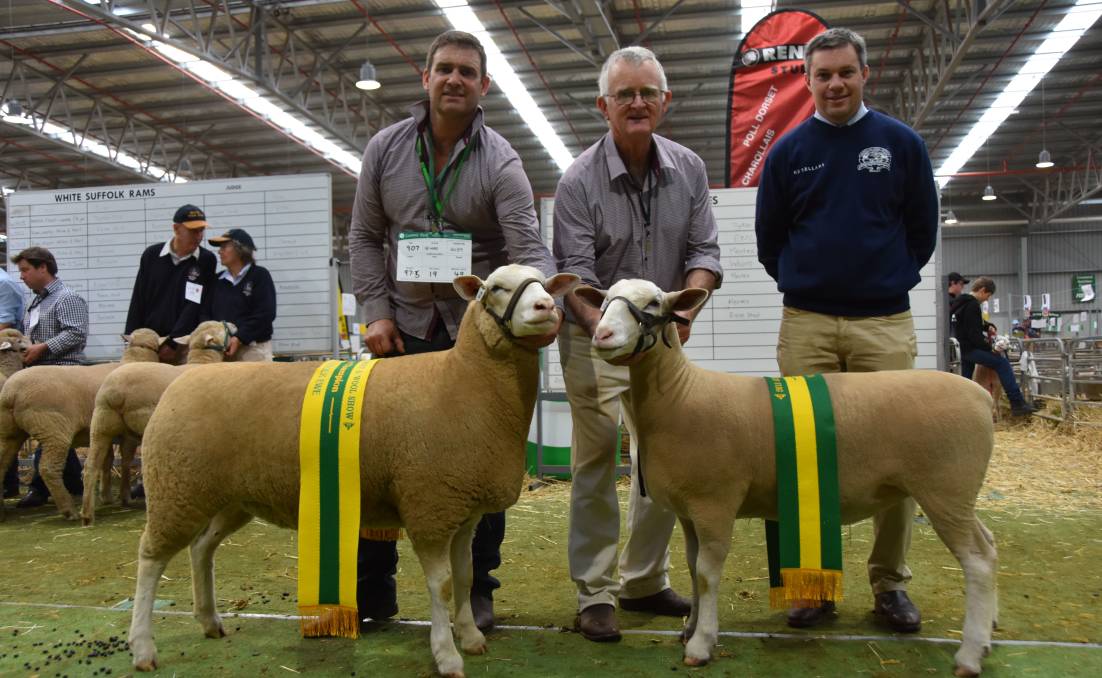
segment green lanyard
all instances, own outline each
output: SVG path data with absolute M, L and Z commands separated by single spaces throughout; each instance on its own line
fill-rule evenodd
M 477 139 L 471 139 L 461 153 L 455 165 L 450 184 L 442 198 L 438 190 L 440 186 L 446 183 L 449 170 L 445 170 L 444 175 L 437 180 L 434 159 L 434 154 L 431 148 L 431 135 L 429 142 L 430 149 L 428 153 L 424 153 L 424 145 L 420 133 L 417 139 L 416 150 L 423 178 L 430 197 L 430 206 L 434 212 L 432 222 L 432 230 L 436 231 L 443 219 L 445 207 L 455 189 L 460 172 Z M 425 162 L 425 155 L 428 155 L 428 166 Z

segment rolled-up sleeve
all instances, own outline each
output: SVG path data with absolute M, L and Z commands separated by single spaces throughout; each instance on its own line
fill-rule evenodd
M 692 203 L 686 252 L 685 272 L 695 269 L 709 270 L 716 276 L 716 289 L 721 286 L 723 274 L 718 237 L 718 227 L 711 205 L 711 197 L 705 165 L 700 161 L 697 171 L 693 173 Z
M 384 149 L 377 136 L 367 146 L 358 180 L 349 235 L 350 267 L 354 294 L 362 307 L 363 320 L 367 325 L 379 319 L 390 319 L 394 317 L 387 281 L 385 243 L 388 236 L 389 223 L 382 207 L 379 189 L 379 177 L 377 169 Z
M 45 342 L 51 356 L 58 356 L 83 349 L 87 338 L 89 318 L 88 314 L 87 303 L 83 298 L 75 294 L 68 294 L 57 302 L 53 310 L 56 315 L 57 325 L 60 329 L 57 334 Z
M 577 274 L 581 279 L 581 283 L 599 288 L 603 287 L 595 272 L 595 227 L 587 208 L 584 185 L 573 175 L 568 174 L 560 181 L 555 194 L 553 225 L 553 249 L 556 263 L 560 272 Z
M 536 217 L 532 190 L 519 157 L 514 152 L 502 165 L 495 178 L 493 189 L 495 208 L 505 241 L 510 262 L 535 267 L 549 278 L 557 272 L 554 260 L 541 238 L 539 224 Z

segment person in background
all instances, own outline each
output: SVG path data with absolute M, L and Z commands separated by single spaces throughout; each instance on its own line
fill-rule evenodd
M 1029 416 L 1037 410 L 1026 401 L 1015 378 L 1012 367 L 1004 352 L 994 350 L 992 343 L 993 326 L 983 320 L 981 304 L 992 297 L 996 289 L 995 283 L 990 277 L 982 276 L 973 281 L 971 294 L 961 294 L 957 316 L 956 337 L 961 347 L 961 373 L 964 378 L 971 379 L 977 364 L 989 367 L 997 373 L 1004 392 L 1010 402 L 1012 416 Z
M 6 271 L 0 271 L 0 329 L 13 329 L 22 331 L 22 322 L 24 306 L 23 292 Z M 3 484 L 3 499 L 12 498 L 19 496 L 19 481 L 17 467 L 17 463 L 12 463 L 4 475 Z
M 24 362 L 27 367 L 41 365 L 80 365 L 84 363 L 83 351 L 87 340 L 89 316 L 86 300 L 67 288 L 58 275 L 57 261 L 50 251 L 41 247 L 30 247 L 13 256 L 11 261 L 19 267 L 21 279 L 34 295 L 26 310 L 22 323 L 27 337 L 31 344 L 24 356 Z M 35 472 L 26 495 L 17 503 L 17 508 L 34 508 L 45 504 L 51 494 L 39 472 L 41 446 L 34 453 Z M 75 497 L 83 493 L 82 468 L 74 450 L 70 448 L 62 475 L 66 490 Z
M 756 224 L 758 259 L 785 296 L 776 356 L 782 375 L 912 369 L 918 349 L 908 292 L 921 280 L 920 270 L 934 253 L 939 223 L 938 197 L 929 155 L 921 137 L 907 125 L 863 104 L 863 90 L 869 75 L 865 40 L 846 28 L 832 28 L 812 39 L 805 48 L 806 83 L 814 102 L 814 115 L 781 137 L 766 158 L 757 195 Z M 874 542 L 867 566 L 877 620 L 895 632 L 918 632 L 922 616 L 905 591 L 912 575 L 906 564 L 915 508 L 915 500 L 908 498 L 874 517 Z M 788 611 L 789 626 L 812 627 L 835 613 L 832 601 L 809 601 Z
M 227 359 L 233 361 L 271 361 L 273 357 L 271 342 L 277 306 L 275 285 L 269 271 L 255 263 L 255 242 L 244 229 L 231 229 L 222 235 L 210 239 L 208 243 L 217 248 L 220 262 L 225 268 L 214 283 L 209 304 L 200 312 L 200 321 L 217 320 L 234 324 L 237 329 L 236 335 L 231 337 L 226 348 Z

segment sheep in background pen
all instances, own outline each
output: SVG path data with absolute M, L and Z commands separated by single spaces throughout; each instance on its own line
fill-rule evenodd
M 9 377 L 0 391 L 0 468 L 7 468 L 14 458 L 20 446 L 30 437 L 42 444 L 40 473 L 54 499 L 59 513 L 66 518 L 75 519 L 74 503 L 62 480 L 62 471 L 69 448 L 87 446 L 96 392 L 106 376 L 122 364 L 130 362 L 156 362 L 161 338 L 152 330 L 140 329 L 123 338 L 127 343 L 120 362 L 85 366 L 36 366 L 21 370 Z
M 130 499 L 130 470 L 135 452 L 159 399 L 170 383 L 194 365 L 222 363 L 229 338 L 237 332 L 233 324 L 220 321 L 207 321 L 199 324 L 190 335 L 177 338 L 175 342 L 189 346 L 186 364 L 179 366 L 157 363 L 136 363 L 121 365 L 107 376 L 97 392 L 90 430 L 90 450 L 86 459 L 84 472 L 86 489 L 92 487 L 97 474 L 102 476 L 99 491 L 106 500 L 109 491 L 113 440 L 120 437 L 121 474 L 120 503 L 127 507 Z M 84 525 L 91 525 L 94 521 L 97 491 L 87 489 L 83 497 L 82 520 Z
M 604 311 L 592 342 L 602 359 L 630 366 L 633 415 L 645 485 L 652 499 L 676 512 L 685 533 L 688 564 L 693 583 L 693 609 L 685 629 L 685 664 L 695 666 L 708 662 L 718 634 L 718 588 L 736 517 L 777 520 L 777 485 L 773 420 L 767 384 L 764 379 L 709 371 L 693 365 L 682 352 L 675 328 L 668 327 L 673 313 L 689 311 L 705 302 L 708 292 L 698 289 L 664 293 L 647 280 L 619 281 L 606 293 L 587 287 L 578 288 L 577 296 Z M 842 521 L 847 524 L 864 519 L 909 495 L 918 502 L 935 531 L 960 563 L 965 577 L 966 609 L 962 643 L 955 657 L 957 676 L 979 675 L 982 657 L 989 651 L 996 612 L 996 553 L 993 538 L 974 512 L 993 446 L 990 395 L 974 383 L 944 372 L 908 370 L 824 375 L 833 405 Z
M 563 294 L 578 281 L 575 275 L 561 273 L 545 281 L 536 268 L 512 265 L 495 270 L 484 283 L 473 275 L 455 279 L 455 288 L 469 303 L 452 350 L 386 359 L 376 365 L 365 387 L 360 447 L 361 526 L 376 528 L 404 527 L 424 570 L 431 598 L 432 620 L 430 642 L 437 668 L 442 675 L 463 676 L 463 664 L 449 627 L 448 598 L 455 597 L 455 632 L 464 651 L 478 655 L 486 650 L 485 639 L 474 623 L 469 600 L 472 577 L 471 546 L 474 530 L 483 513 L 503 511 L 517 501 L 525 472 L 525 448 L 538 388 L 538 347 L 550 342 L 562 318 L 551 297 Z M 256 516 L 282 527 L 297 527 L 300 487 L 299 428 L 305 390 L 317 363 L 237 363 L 189 370 L 168 387 L 147 426 L 143 446 L 144 475 L 147 498 L 147 524 L 140 541 L 137 583 L 129 639 L 136 669 L 151 670 L 158 666 L 151 624 L 157 584 L 170 558 L 190 543 L 195 615 L 209 638 L 225 635 L 216 607 L 212 554 L 221 541 Z

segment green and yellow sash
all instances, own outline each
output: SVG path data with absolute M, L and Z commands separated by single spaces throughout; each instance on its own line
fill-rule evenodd
M 767 552 L 769 557 L 770 603 L 772 607 L 787 607 L 793 604 L 816 607 L 818 601 L 839 601 L 842 597 L 841 521 L 834 417 L 829 391 L 821 374 L 805 377 L 766 377 L 773 412 L 777 474 L 778 522 L 766 521 Z
M 298 594 L 301 632 L 303 636 L 329 636 L 358 637 L 359 625 L 356 594 L 356 567 L 361 505 L 360 480 L 360 428 L 363 396 L 368 378 L 377 361 L 334 361 L 325 362 L 315 370 L 305 392 L 301 417 L 299 446 L 301 474 L 298 537 Z

